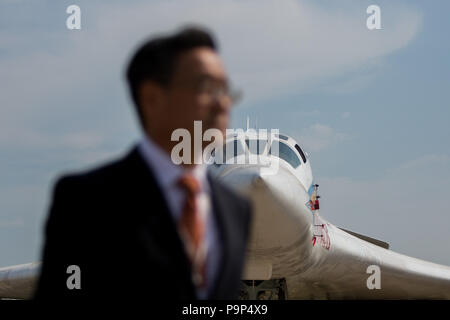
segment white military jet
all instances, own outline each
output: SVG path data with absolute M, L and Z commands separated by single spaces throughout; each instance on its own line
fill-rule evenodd
M 216 150 L 212 153 L 210 169 L 214 175 L 251 199 L 254 211 L 252 229 L 247 251 L 247 260 L 243 277 L 241 299 L 450 299 L 450 267 L 421 260 L 390 251 L 387 243 L 337 227 L 319 215 L 318 185 L 314 182 L 308 155 L 293 138 L 277 133 L 256 131 L 249 128 L 227 135 L 224 147 Z M 0 269 L 0 298 L 31 298 L 39 272 L 40 263 L 32 263 Z
M 450 267 L 421 260 L 390 251 L 387 243 L 337 227 L 319 215 L 318 185 L 314 183 L 308 155 L 294 139 L 285 135 L 266 132 L 262 135 L 254 130 L 247 130 L 243 134 L 235 133 L 227 136 L 224 149 L 211 160 L 216 162 L 209 167 L 215 175 L 251 199 L 254 209 L 252 232 L 249 242 L 241 298 L 248 299 L 450 299 Z

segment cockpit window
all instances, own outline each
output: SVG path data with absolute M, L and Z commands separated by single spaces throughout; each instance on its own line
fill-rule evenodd
M 299 153 L 304 163 L 308 162 L 307 161 L 307 160 L 302 150 L 298 145 L 297 143 L 295 146 L 296 149 Z
M 275 136 L 283 140 L 286 140 L 286 142 L 289 138 L 286 136 L 282 134 L 276 134 Z
M 288 162 L 294 169 L 300 166 L 301 162 L 299 158 L 295 152 L 287 145 L 284 143 L 278 141 L 274 141 L 271 146 L 271 148 L 268 154 L 272 154 L 272 149 L 274 148 L 274 144 L 277 143 L 278 145 L 278 151 L 279 155 L 278 156 L 282 159 Z
M 245 141 L 248 148 L 251 153 L 260 155 L 261 154 L 264 152 L 267 142 L 266 140 L 256 139 L 246 139 Z

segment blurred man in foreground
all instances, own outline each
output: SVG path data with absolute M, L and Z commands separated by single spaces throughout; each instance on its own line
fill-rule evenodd
M 116 298 L 144 299 L 149 302 L 155 299 L 236 299 L 238 295 L 251 216 L 249 203 L 209 175 L 206 164 L 197 161 L 201 155 L 197 149 L 183 157 L 189 160 L 177 166 L 171 158 L 173 148 L 178 142 L 171 139 L 173 131 L 185 128 L 194 138 L 194 121 L 201 121 L 203 131 L 216 127 L 223 135 L 228 124 L 234 97 L 229 88 L 227 76 L 213 39 L 208 32 L 197 28 L 187 28 L 173 35 L 155 38 L 146 43 L 136 52 L 128 66 L 127 77 L 131 93 L 143 131 L 143 140 L 122 158 L 89 172 L 62 177 L 56 184 L 51 207 L 46 226 L 42 271 L 35 296 L 36 299 L 83 298 L 95 299 Z

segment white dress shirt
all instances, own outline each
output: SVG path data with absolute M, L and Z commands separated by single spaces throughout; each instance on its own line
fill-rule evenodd
M 206 299 L 208 292 L 212 289 L 212 285 L 217 275 L 221 250 L 218 235 L 218 230 L 216 220 L 213 213 L 210 188 L 207 177 L 207 165 L 203 163 L 195 166 L 193 169 L 189 170 L 180 165 L 174 164 L 169 155 L 148 136 L 145 134 L 138 148 L 141 155 L 151 170 L 155 177 L 165 199 L 176 225 L 181 217 L 186 196 L 185 190 L 176 184 L 182 175 L 189 171 L 199 182 L 201 186 L 201 190 L 198 196 L 198 207 L 202 215 L 205 219 L 205 238 L 207 250 L 206 270 L 207 274 L 207 286 L 206 290 L 197 289 L 197 295 L 199 299 Z

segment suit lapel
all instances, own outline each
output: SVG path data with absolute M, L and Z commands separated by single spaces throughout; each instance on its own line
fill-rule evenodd
M 179 271 L 182 278 L 190 283 L 192 287 L 192 294 L 194 295 L 194 287 L 191 280 L 191 271 L 189 265 L 189 260 L 185 252 L 183 244 L 171 215 L 165 198 L 157 183 L 154 174 L 142 158 L 137 148 L 134 148 L 125 161 L 127 162 L 128 168 L 124 171 L 130 173 L 129 177 L 133 186 L 133 201 L 137 219 L 137 223 L 146 226 L 140 236 L 144 241 L 148 243 L 151 250 L 150 254 L 159 256 L 161 260 L 167 263 L 174 263 Z
M 213 206 L 213 211 L 217 222 L 220 238 L 220 242 L 222 246 L 222 254 L 217 277 L 210 295 L 210 299 L 221 299 L 220 292 L 226 292 L 228 275 L 224 273 L 230 269 L 230 263 L 231 265 L 233 256 L 231 251 L 232 249 L 232 239 L 230 236 L 232 233 L 232 227 L 230 219 L 232 213 L 228 212 L 230 207 L 226 202 L 221 191 L 220 185 L 212 178 L 208 171 L 208 180 L 211 187 L 211 195 Z

